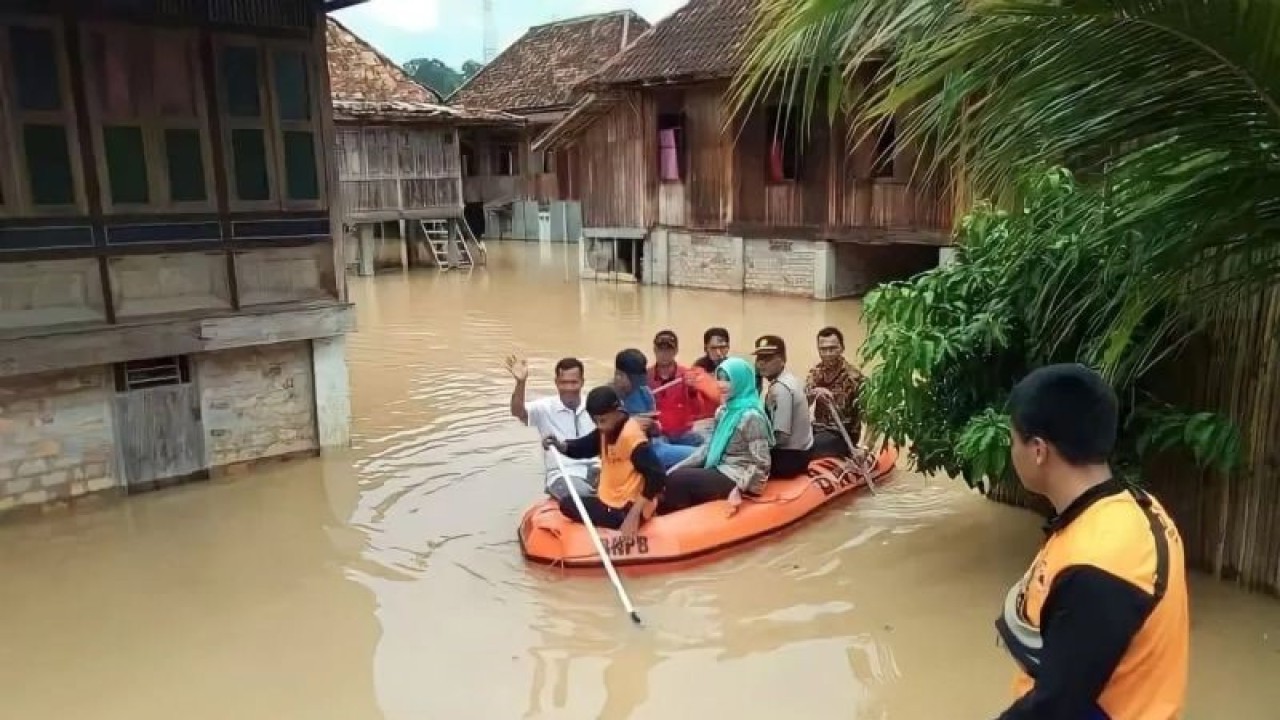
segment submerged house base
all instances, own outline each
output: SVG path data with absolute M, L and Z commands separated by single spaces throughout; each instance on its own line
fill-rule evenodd
M 355 328 L 350 305 L 331 305 L 305 310 L 245 317 L 225 316 L 77 333 L 63 333 L 13 340 L 0 358 L 20 373 L 0 378 L 0 513 L 24 506 L 40 506 L 103 491 L 136 492 L 185 481 L 220 475 L 250 463 L 318 454 L 323 447 L 342 447 L 349 443 L 350 402 L 344 334 Z M 190 337 L 161 350 L 164 337 Z
M 863 295 L 880 283 L 904 279 L 938 265 L 946 249 L 926 244 L 867 244 L 826 240 L 753 238 L 660 227 L 651 231 L 607 229 L 608 238 L 600 236 L 595 229 L 588 229 L 579 251 L 579 272 L 581 279 L 796 296 L 824 300 Z

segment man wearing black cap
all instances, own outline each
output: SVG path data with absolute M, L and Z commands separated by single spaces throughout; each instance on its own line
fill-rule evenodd
M 655 500 L 665 487 L 667 476 L 662 464 L 656 455 L 643 427 L 626 413 L 614 387 L 602 386 L 594 389 L 587 395 L 586 408 L 597 428 L 583 437 L 566 441 L 551 435 L 544 439 L 544 447 L 554 448 L 567 457 L 574 459 L 600 458 L 601 464 L 598 487 L 595 495 L 580 498 L 593 525 L 619 530 L 624 537 L 634 536 L 644 515 L 651 514 Z M 567 517 L 578 522 L 583 521 L 571 496 L 559 501 L 560 511 Z
M 694 429 L 695 422 L 703 418 L 713 418 L 719 403 L 719 387 L 714 377 L 699 369 L 684 367 L 677 362 L 678 338 L 672 330 L 662 330 L 655 335 L 653 343 L 655 361 L 648 371 L 648 385 L 655 398 L 661 434 L 672 444 L 697 447 L 706 439 Z
M 619 352 L 615 358 L 615 376 L 613 386 L 621 401 L 622 409 L 636 420 L 652 439 L 652 449 L 665 467 L 670 468 L 690 456 L 695 448 L 691 446 L 673 444 L 664 438 L 655 423 L 658 410 L 655 397 L 648 384 L 647 358 L 640 350 L 632 348 Z
M 786 344 L 780 336 L 764 335 L 757 339 L 754 346 L 756 373 L 765 380 L 765 406 L 774 430 L 775 444 L 771 454 L 772 465 L 771 476 L 782 478 L 799 476 L 807 470 L 814 438 L 807 400 L 802 384 L 793 374 L 786 370 Z

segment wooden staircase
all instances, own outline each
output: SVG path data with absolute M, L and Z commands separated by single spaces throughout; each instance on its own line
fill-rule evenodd
M 487 252 L 483 242 L 476 239 L 464 219 L 458 218 L 423 220 L 419 223 L 437 268 L 443 271 L 453 268 L 474 268 L 479 258 L 479 264 L 485 264 L 487 260 Z

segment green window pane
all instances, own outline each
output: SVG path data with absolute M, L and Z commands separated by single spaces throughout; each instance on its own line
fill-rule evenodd
M 113 204 L 144 204 L 149 202 L 148 175 L 142 129 L 138 127 L 116 126 L 108 126 L 103 129 L 105 155 L 111 200 Z
M 234 170 L 236 198 L 245 201 L 261 201 L 270 199 L 270 192 L 266 146 L 264 131 L 257 129 L 237 129 L 232 131 L 232 159 Z
M 54 33 L 50 28 L 14 26 L 10 28 L 10 40 L 17 99 L 20 108 L 33 111 L 58 111 L 62 105 L 60 92 L 61 88 L 58 66 L 57 47 Z
M 234 117 L 259 117 L 262 113 L 259 85 L 259 53 L 256 48 L 239 46 L 229 46 L 222 49 L 221 70 L 225 89 L 228 114 Z
M 190 129 L 170 129 L 165 131 L 164 138 L 170 198 L 173 202 L 199 202 L 207 199 L 204 162 L 200 130 Z
M 309 120 L 311 116 L 306 54 L 299 51 L 275 51 L 274 58 L 275 84 L 278 100 L 278 110 L 281 119 L 286 121 L 295 120 Z
M 287 198 L 294 200 L 313 200 L 319 198 L 319 189 L 313 133 L 301 131 L 286 131 L 283 136 L 287 182 Z
M 62 125 L 28 124 L 23 127 L 23 142 L 32 201 L 36 205 L 70 205 L 75 203 L 75 188 L 66 129 Z

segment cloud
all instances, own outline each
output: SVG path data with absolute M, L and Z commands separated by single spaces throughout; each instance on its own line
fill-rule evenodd
M 370 0 L 365 7 L 370 17 L 381 24 L 412 32 L 423 32 L 436 29 L 439 23 L 439 0 Z
M 686 0 L 579 0 L 574 3 L 574 14 L 585 14 L 625 9 L 632 9 L 647 20 L 651 22 L 656 22 L 664 18 L 686 3 Z

